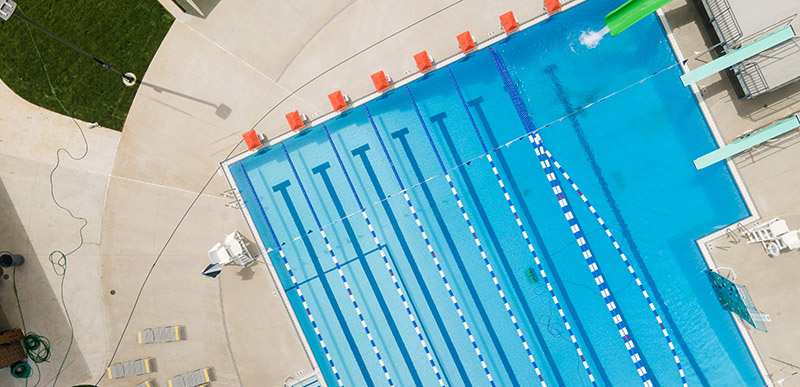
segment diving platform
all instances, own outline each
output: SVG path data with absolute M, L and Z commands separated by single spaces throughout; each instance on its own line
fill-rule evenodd
M 738 64 L 760 53 L 773 48 L 791 39 L 797 37 L 791 25 L 789 25 L 779 30 L 757 40 L 737 50 L 728 53 L 681 76 L 682 81 L 684 86 L 688 86 L 716 73 Z
M 694 160 L 694 164 L 698 170 L 702 169 L 708 166 L 744 151 L 796 128 L 800 127 L 800 116 L 796 115 L 781 122 L 756 132 L 748 136 L 713 151 Z
M 767 35 L 793 23 L 795 31 L 800 31 L 800 20 L 796 17 L 800 12 L 800 0 L 771 0 L 767 2 L 747 0 L 698 0 L 700 14 L 707 14 L 706 25 L 712 37 L 712 43 L 721 43 L 720 53 L 730 53 L 759 37 Z M 794 39 L 783 43 L 739 63 L 730 69 L 731 80 L 735 83 L 737 97 L 755 98 L 800 80 L 800 39 Z

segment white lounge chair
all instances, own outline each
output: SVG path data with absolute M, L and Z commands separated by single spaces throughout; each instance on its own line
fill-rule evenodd
M 144 359 L 141 359 L 119 363 L 113 365 L 107 368 L 107 375 L 109 379 L 116 379 L 147 374 L 151 373 L 151 363 L 152 359 L 148 358 Z
M 176 376 L 168 380 L 168 387 L 191 387 L 204 386 L 213 380 L 210 372 L 210 368 L 204 368 Z
M 748 244 L 753 243 L 761 243 L 767 253 L 771 256 L 778 256 L 782 250 L 788 249 L 792 250 L 800 248 L 800 235 L 798 235 L 799 230 L 790 230 L 787 225 L 785 220 L 779 218 L 775 218 L 763 224 L 757 223 L 755 228 L 746 231 L 744 236 L 748 237 Z
M 141 344 L 164 343 L 185 340 L 184 330 L 184 326 L 166 326 L 168 327 L 150 328 L 138 332 L 137 339 L 138 343 Z

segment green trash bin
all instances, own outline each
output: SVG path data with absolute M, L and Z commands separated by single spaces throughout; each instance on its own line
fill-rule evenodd
M 32 374 L 32 370 L 29 364 L 25 361 L 19 361 L 13 364 L 12 364 L 10 368 L 12 376 L 16 378 L 27 378 Z

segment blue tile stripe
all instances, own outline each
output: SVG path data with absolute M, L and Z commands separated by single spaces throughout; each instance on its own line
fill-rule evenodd
M 424 338 L 420 327 L 412 311 L 400 284 L 396 277 L 395 272 L 390 263 L 386 255 L 384 246 L 380 241 L 374 229 L 366 211 L 354 186 L 348 172 L 344 165 L 339 153 L 325 124 L 323 122 L 322 127 L 326 135 L 344 175 L 368 228 L 378 251 L 391 278 L 400 299 L 403 304 L 421 345 L 426 355 L 432 369 L 441 387 L 445 385 L 444 380 L 435 362 L 432 354 Z
M 384 154 L 389 164 L 398 183 L 407 205 L 414 219 L 420 233 L 424 241 L 446 289 L 452 303 L 456 309 L 464 329 L 473 347 L 475 353 L 479 360 L 490 385 L 494 387 L 495 383 L 492 375 L 478 346 L 454 293 L 444 272 L 415 209 L 403 183 L 393 163 L 380 133 L 366 104 L 364 106 L 366 113 L 374 132 L 378 139 Z
M 355 295 L 352 290 L 341 267 L 334 251 L 309 198 L 306 190 L 299 176 L 285 145 L 280 143 L 295 178 L 299 186 L 321 235 L 337 271 L 344 285 L 354 309 L 357 314 L 362 326 L 384 374 L 384 375 L 390 387 L 394 385 L 384 361 L 363 315 L 356 300 Z
M 518 214 L 516 208 L 496 167 L 489 151 L 480 133 L 459 86 L 449 66 L 447 67 L 450 76 L 459 97 L 467 114 L 471 124 L 480 142 L 487 159 L 500 187 L 512 214 L 520 230 L 522 236 L 525 241 L 550 294 L 551 298 L 557 309 L 564 325 L 569 335 L 578 356 L 593 386 L 597 386 L 595 378 L 592 372 L 575 335 L 556 295 L 553 287 L 541 263 L 532 243 Z
M 506 67 L 499 54 L 490 48 L 490 52 L 509 96 L 510 97 L 543 169 L 572 232 L 598 288 L 617 328 L 618 332 L 645 387 L 652 387 L 652 382 L 635 344 L 632 336 L 615 302 L 614 298 L 590 249 L 581 230 L 549 162 L 546 158 L 540 146 L 536 145 L 533 135 L 536 131 L 535 125 L 529 115 L 515 86 L 511 80 Z
M 312 327 L 339 386 L 343 387 L 344 384 L 336 367 L 330 352 L 326 345 L 322 335 L 303 294 L 279 241 L 275 232 L 255 191 L 250 178 L 241 162 L 239 162 L 242 172 L 245 177 L 249 187 L 272 238 L 277 250 L 291 280 L 294 288 L 301 302 L 307 317 Z
M 638 286 L 643 296 L 653 313 L 657 323 L 661 330 L 673 355 L 673 359 L 676 365 L 684 387 L 688 387 L 688 383 L 676 349 L 662 320 L 643 283 L 624 253 L 607 225 L 585 195 L 549 151 L 537 133 L 534 138 L 544 151 L 545 156 L 566 180 L 573 189 L 580 197 L 594 216 L 615 248 L 620 257 L 627 267 L 629 272 Z
M 478 235 L 474 228 L 450 176 L 443 162 L 440 154 L 434 142 L 427 126 L 410 89 L 406 86 L 405 88 L 419 120 L 432 148 L 441 169 L 449 185 L 452 194 L 458 205 L 467 227 L 477 247 L 485 265 L 491 277 L 500 298 L 504 305 L 510 320 L 514 326 L 524 348 L 539 380 L 543 387 L 547 387 L 542 374 L 535 360 L 532 352 L 526 340 L 513 311 L 507 299 L 500 283 L 494 271 Z

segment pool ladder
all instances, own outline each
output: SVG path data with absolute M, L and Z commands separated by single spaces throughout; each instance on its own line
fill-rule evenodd
M 226 208 L 241 209 L 241 198 L 236 189 L 232 188 L 222 192 L 220 195 L 225 198 L 235 199 L 225 204 Z
M 727 236 L 728 237 L 730 242 L 734 244 L 738 244 L 740 242 L 740 238 L 734 231 L 734 230 L 729 227 L 725 230 L 726 237 Z M 737 232 L 738 230 L 741 235 L 747 235 L 745 234 L 749 231 L 740 223 L 739 222 L 736 226 Z

